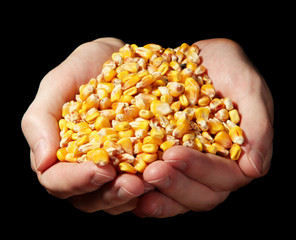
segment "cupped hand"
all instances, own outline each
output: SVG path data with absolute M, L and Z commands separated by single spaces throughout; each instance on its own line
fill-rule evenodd
M 96 76 L 100 73 L 103 63 L 109 59 L 112 53 L 116 51 L 123 46 L 122 41 L 112 38 L 103 38 L 79 46 L 66 60 L 46 75 L 41 82 L 37 95 L 25 114 L 22 121 L 22 128 L 31 150 L 31 163 L 32 169 L 36 172 L 40 182 L 48 192 L 59 198 L 67 198 L 78 208 L 84 211 L 89 212 L 100 210 L 104 210 L 110 213 L 115 214 L 130 210 L 135 208 L 137 201 L 137 197 L 145 192 L 145 184 L 143 180 L 135 175 L 123 174 L 116 176 L 116 170 L 110 165 L 99 167 L 90 162 L 80 164 L 74 163 L 58 162 L 56 155 L 60 140 L 57 121 L 61 116 L 61 110 L 64 103 L 74 99 L 75 95 L 78 91 L 80 85 L 87 83 L 89 79 Z
M 41 184 L 52 194 L 60 198 L 68 198 L 76 208 L 89 212 L 103 210 L 113 214 L 117 214 L 135 209 L 134 213 L 140 216 L 163 217 L 173 216 L 191 210 L 199 211 L 211 209 L 226 199 L 230 192 L 248 183 L 253 179 L 264 175 L 268 171 L 272 154 L 273 122 L 273 104 L 271 95 L 263 79 L 247 58 L 239 45 L 229 40 L 223 39 L 204 40 L 196 43 L 201 50 L 201 56 L 216 89 L 221 95 L 229 97 L 233 100 L 241 115 L 241 125 L 245 135 L 245 142 L 242 147 L 243 151 L 241 158 L 236 162 L 221 157 L 203 153 L 182 146 L 174 147 L 166 151 L 163 157 L 165 161 L 156 161 L 148 166 L 142 177 L 136 175 L 124 174 L 117 176 L 114 168 L 110 165 L 99 167 L 90 162 L 80 164 L 59 162 L 55 159 L 60 140 L 57 120 L 60 119 L 62 105 L 74 98 L 80 86 L 99 73 L 104 62 L 110 58 L 112 52 L 117 51 L 123 44 L 120 40 L 111 38 L 103 38 L 80 46 L 61 64 L 46 75 L 42 81 L 35 99 L 23 117 L 22 125 L 23 131 L 31 149 L 31 164 Z
M 273 143 L 273 100 L 270 92 L 263 78 L 249 60 L 240 46 L 231 40 L 223 39 L 211 39 L 195 43 L 201 50 L 202 64 L 208 69 L 208 73 L 218 94 L 222 97 L 229 97 L 235 104 L 241 115 L 241 121 L 240 125 L 244 132 L 245 141 L 242 147 L 242 153 L 238 162 L 214 155 L 202 153 L 182 146 L 177 146 L 167 150 L 163 156 L 164 161 L 155 161 L 147 167 L 143 175 L 143 179 L 159 190 L 150 192 L 141 197 L 134 212 L 139 216 L 162 217 L 172 216 L 192 210 L 197 211 L 211 210 L 226 199 L 231 192 L 249 183 L 252 179 L 260 177 L 267 173 L 271 162 Z

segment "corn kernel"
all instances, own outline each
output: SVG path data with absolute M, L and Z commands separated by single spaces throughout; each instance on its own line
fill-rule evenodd
M 229 115 L 230 119 L 233 123 L 238 124 L 240 121 L 240 117 L 238 111 L 236 109 L 232 109 L 234 110 L 229 111 Z
M 99 149 L 92 150 L 87 153 L 87 159 L 90 161 L 94 162 L 96 165 L 103 166 L 107 165 L 109 162 L 109 157 L 107 152 L 103 149 Z
M 126 172 L 129 173 L 136 173 L 137 171 L 137 169 L 129 163 L 127 162 L 120 162 L 118 166 L 120 171 Z
M 91 161 L 100 166 L 111 163 L 118 172 L 137 173 L 143 173 L 149 163 L 162 158 L 163 152 L 173 146 L 180 144 L 200 151 L 223 156 L 237 161 L 241 154 L 241 145 L 244 141 L 243 131 L 238 125 L 240 121 L 240 116 L 229 97 L 219 98 L 216 94 L 212 81 L 207 74 L 207 70 L 199 56 L 200 49 L 195 45 L 190 46 L 184 43 L 175 49 L 169 48 L 165 49 L 156 44 L 148 44 L 143 47 L 139 47 L 135 44 L 127 44 L 111 55 L 110 59 L 103 64 L 101 72 L 96 78 L 91 78 L 88 83 L 80 86 L 79 93 L 75 95 L 75 99 L 65 103 L 62 107 L 62 117 L 58 124 L 61 138 L 60 147 L 56 153 L 58 160 L 77 163 Z
M 148 144 L 143 144 L 142 149 L 143 152 L 148 153 L 156 153 L 158 150 L 158 145 L 153 143 L 146 143 Z
M 236 144 L 242 145 L 244 141 L 244 139 L 242 130 L 239 126 L 236 126 L 232 127 L 229 131 L 229 135 L 230 137 L 233 142 L 234 143 L 238 143 Z
M 230 158 L 233 160 L 238 160 L 240 156 L 241 152 L 241 148 L 238 144 L 234 143 L 230 149 Z

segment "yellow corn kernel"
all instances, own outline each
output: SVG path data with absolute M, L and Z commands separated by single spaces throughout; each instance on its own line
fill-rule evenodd
M 114 52 L 111 57 L 114 62 L 118 65 L 124 64 L 122 63 L 124 62 L 122 54 L 118 52 Z
M 131 45 L 129 44 L 124 45 L 121 49 L 120 47 L 119 51 L 122 55 L 124 59 L 128 58 L 129 57 L 134 57 L 135 55 L 135 51 Z
M 136 85 L 141 79 L 137 74 L 131 74 L 128 76 L 130 76 L 128 80 L 124 82 L 124 84 L 122 88 L 122 90 L 126 90 Z
M 217 152 L 217 147 L 215 145 L 211 144 L 204 144 L 203 146 L 203 150 L 207 152 L 215 155 Z
M 179 100 L 182 107 L 184 108 L 188 107 L 189 103 L 189 102 L 185 94 L 181 94 L 179 97 Z
M 145 129 L 136 129 L 135 132 L 135 137 L 139 139 L 142 139 L 148 135 L 148 131 Z
M 220 109 L 217 113 L 216 111 L 215 117 L 220 120 L 220 121 L 225 122 L 229 119 L 229 114 L 228 110 L 227 110 L 223 108 L 224 109 Z
M 173 70 L 180 71 L 181 69 L 181 68 L 178 62 L 174 61 L 171 61 L 169 64 L 169 65 Z
M 111 126 L 111 125 L 109 120 L 110 119 L 105 116 L 101 116 L 97 117 L 97 118 L 95 122 L 95 129 L 98 131 L 103 128 L 110 128 Z
M 163 142 L 160 138 L 151 136 L 146 136 L 143 140 L 143 144 L 147 144 L 150 143 L 156 144 L 160 146 Z
M 187 132 L 190 128 L 190 126 L 189 121 L 185 121 L 184 123 L 176 127 L 173 131 L 172 135 L 176 138 L 182 138 L 185 133 L 187 133 Z
M 135 95 L 138 91 L 139 90 L 135 87 L 132 87 L 128 89 L 123 92 L 124 95 L 131 95 L 129 96 Z
M 198 102 L 197 102 L 200 107 L 204 107 L 208 105 L 210 102 L 210 98 L 206 95 L 201 95 L 198 100 Z
M 184 84 L 183 84 L 176 82 L 169 82 L 167 85 L 167 87 L 171 96 L 176 97 L 180 96 L 185 90 Z
M 216 142 L 215 142 L 211 145 L 215 147 L 216 147 L 217 151 L 216 154 L 220 155 L 225 157 L 228 156 L 229 152 L 227 149 L 218 143 Z
M 156 79 L 150 74 L 149 74 L 145 76 L 144 76 L 141 81 L 138 82 L 136 86 L 138 88 L 143 88 L 154 83 Z
M 199 75 L 203 74 L 206 70 L 206 68 L 202 65 L 201 65 L 197 67 L 194 72 L 195 75 Z
M 152 50 L 154 52 L 160 51 L 162 48 L 160 45 L 152 43 L 144 45 L 144 49 L 145 48 Z
M 182 78 L 181 79 L 181 75 L 179 71 L 171 70 L 173 71 L 170 71 L 167 75 L 169 81 L 172 82 L 181 82 Z
M 117 72 L 115 70 L 108 66 L 107 66 L 103 68 L 102 71 L 102 75 L 103 79 L 107 82 L 111 82 L 111 81 L 117 74 Z
M 120 139 L 118 134 L 117 133 L 115 134 L 110 134 L 102 137 L 101 140 L 102 142 L 105 141 L 109 140 L 115 142 L 116 142 Z
M 118 166 L 118 167 L 120 171 L 129 173 L 133 173 L 133 174 L 137 172 L 137 169 L 129 163 L 127 162 L 120 162 Z
M 94 108 L 98 108 L 99 106 L 100 101 L 97 96 L 98 95 L 92 94 L 86 99 L 87 100 L 83 102 L 82 107 L 82 111 L 87 112 L 89 109 Z
M 201 94 L 205 94 L 206 95 L 211 99 L 215 96 L 215 89 L 213 85 L 211 84 L 205 84 L 201 86 L 200 91 Z
M 125 152 L 131 155 L 133 155 L 133 144 L 130 138 L 128 137 L 124 137 L 126 138 L 122 138 L 116 142 L 118 143 L 116 144 L 119 144 Z
M 136 145 L 135 143 L 133 147 L 134 154 L 137 154 L 142 153 L 142 147 L 143 143 L 139 141 L 138 143 L 137 141 Z
M 116 115 L 115 111 L 112 109 L 105 109 L 100 111 L 100 115 L 103 116 L 107 117 L 110 121 L 114 119 Z
M 146 162 L 140 159 L 137 159 L 137 158 L 132 162 L 134 163 L 132 163 L 134 167 L 137 171 L 137 172 L 142 173 L 143 173 L 147 166 Z
M 231 100 L 232 99 L 230 99 L 227 97 L 226 96 L 223 100 L 223 104 L 224 103 L 227 110 L 229 111 L 233 109 L 234 107 L 233 108 L 233 104 Z
M 158 156 L 157 153 L 144 153 L 146 152 L 138 154 L 137 153 L 137 158 L 135 159 L 142 160 L 146 163 L 150 163 L 156 160 L 157 160 Z
M 108 110 L 111 106 L 112 103 L 109 97 L 106 97 L 102 99 L 101 100 L 99 104 L 99 108 L 100 110 L 104 110 L 106 109 Z
M 210 103 L 210 108 L 213 113 L 215 113 L 221 109 L 225 108 L 225 106 L 221 99 L 217 98 L 214 98 Z
M 139 116 L 145 119 L 149 119 L 148 120 L 154 117 L 154 114 L 149 110 L 140 110 L 139 112 Z
M 184 142 L 189 141 L 193 141 L 195 138 L 195 134 L 193 133 L 186 133 L 188 134 L 184 134 L 182 138 L 183 143 Z
M 133 129 L 131 128 L 129 129 L 124 131 L 120 131 L 118 132 L 118 136 L 121 138 L 130 137 L 134 137 L 135 135 L 135 133 Z
M 133 118 L 137 118 L 139 115 L 139 113 L 140 109 L 136 106 L 132 106 L 132 105 L 128 107 L 125 107 L 124 110 L 124 114 L 128 116 L 127 117 Z
M 169 94 L 165 94 L 166 95 L 162 95 L 160 98 L 161 103 L 162 102 L 167 102 L 165 103 L 171 104 L 173 101 L 173 97 Z
M 234 143 L 230 149 L 229 154 L 230 152 L 230 158 L 233 160 L 238 160 L 240 156 L 241 152 L 241 148 L 238 144 Z
M 117 78 L 121 80 L 125 83 L 127 81 L 124 81 L 125 78 L 131 74 L 127 71 L 125 70 L 123 71 L 121 71 L 121 72 L 117 74 Z
M 147 144 L 143 144 L 142 147 L 142 151 L 146 153 L 156 153 L 158 150 L 158 145 L 153 143 L 149 143 Z
M 136 106 L 137 107 L 141 110 L 149 110 L 149 103 L 143 99 L 143 98 L 138 95 L 138 96 L 135 97 L 134 100 L 135 98 L 134 102 Z M 140 115 L 140 112 L 139 113 Z
M 71 141 L 73 142 L 69 142 L 67 148 L 66 146 L 66 151 L 69 153 L 73 153 L 74 155 L 72 156 L 76 157 L 80 155 L 82 155 L 80 151 L 79 152 L 78 147 L 75 143 L 75 141 Z
M 94 162 L 96 165 L 103 166 L 107 165 L 109 162 L 109 158 L 108 154 L 105 149 L 100 148 L 98 149 L 92 150 L 88 152 L 87 153 L 87 160 Z
M 85 135 L 75 141 L 75 145 L 78 147 L 80 147 L 80 146 L 89 142 L 89 136 L 87 135 Z
M 130 129 L 131 126 L 130 126 L 129 122 L 123 121 L 124 122 L 119 122 L 112 127 L 117 131 L 124 131 Z
M 86 85 L 82 85 L 79 90 L 80 92 L 80 94 L 79 95 L 81 100 L 84 101 L 93 93 L 94 89 L 94 87 L 90 84 L 84 84 Z
M 147 120 L 143 120 L 143 119 L 139 121 L 133 121 L 129 123 L 132 128 L 133 129 L 135 130 L 140 129 L 144 129 L 148 131 L 149 129 L 149 121 Z
M 223 125 L 219 120 L 215 119 L 210 119 L 207 121 L 208 127 L 209 125 L 209 130 L 211 134 L 217 134 L 219 132 L 224 130 L 224 126 Z
M 152 57 L 153 53 L 153 51 L 151 49 L 143 47 L 139 47 L 135 49 L 136 54 L 141 57 L 145 59 L 146 60 L 150 59 Z
M 199 138 L 195 138 L 194 140 L 195 144 L 195 149 L 200 150 L 198 151 L 203 151 L 203 145 Z
M 133 96 L 129 95 L 122 95 L 119 100 L 119 102 L 121 102 L 131 104 L 131 101 L 135 98 Z
M 238 111 L 236 109 L 232 109 L 234 110 L 229 111 L 229 115 L 230 119 L 233 123 L 238 124 L 240 121 L 240 117 Z
M 187 68 L 191 69 L 193 71 L 197 68 L 197 64 L 193 62 L 187 62 L 186 67 Z
M 85 116 L 85 120 L 89 123 L 91 124 L 95 122 L 98 116 L 99 118 L 100 114 L 99 111 L 95 108 L 90 108 L 92 109 L 88 110 Z
M 214 138 L 214 141 L 218 143 L 224 147 L 225 148 L 230 148 L 232 145 L 232 141 L 228 134 L 224 131 L 221 131 L 217 133 Z
M 117 84 L 112 91 L 110 97 L 111 102 L 119 101 L 120 98 L 122 94 L 122 88 L 121 84 Z
M 166 61 L 162 62 L 162 63 L 158 68 L 159 73 L 160 72 L 162 76 L 166 74 L 166 73 L 169 69 L 169 63 Z
M 109 96 L 109 94 L 107 90 L 102 88 L 98 89 L 97 90 L 97 95 L 100 100 Z
M 151 103 L 150 107 L 150 111 L 155 115 L 157 114 L 162 115 L 166 115 L 170 113 L 171 113 L 172 110 L 171 109 L 169 104 L 165 102 L 162 102 L 158 100 L 153 100 Z
M 74 156 L 74 153 L 67 153 L 65 157 L 65 160 L 68 162 L 77 163 L 78 162 L 78 158 Z
M 138 63 L 134 62 L 125 62 L 125 63 L 121 65 L 121 67 L 122 69 L 127 71 L 131 73 L 137 73 L 139 69 L 139 67 Z
M 150 132 L 150 136 L 155 137 L 162 139 L 164 138 L 165 134 L 164 130 L 163 129 L 163 128 L 157 126 L 153 126 L 155 127 L 152 127 Z
M 170 105 L 171 109 L 175 112 L 178 112 L 180 109 L 181 105 L 180 101 L 176 101 L 174 102 Z
M 57 153 L 56 154 L 56 155 L 58 159 L 58 160 L 62 161 L 66 161 L 66 156 L 68 152 L 67 153 L 66 147 L 65 147 L 58 149 Z
M 107 135 L 116 134 L 117 134 L 117 131 L 110 127 L 105 127 L 103 128 L 98 131 L 98 135 L 102 137 Z
M 168 140 L 164 142 L 160 145 L 160 150 L 161 148 L 164 152 L 168 149 L 176 145 L 176 141 L 174 140 Z
M 244 141 L 243 133 L 242 129 L 238 126 L 236 126 L 232 127 L 229 131 L 229 135 L 233 143 L 238 143 L 236 144 L 242 145 Z

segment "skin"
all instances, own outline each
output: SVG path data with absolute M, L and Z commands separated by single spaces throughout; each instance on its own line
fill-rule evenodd
M 60 141 L 57 121 L 61 116 L 61 109 L 64 103 L 73 99 L 80 86 L 99 74 L 103 63 L 124 44 L 121 40 L 113 38 L 103 38 L 81 45 L 63 62 L 45 76 L 41 82 L 37 95 L 25 114 L 22 121 L 22 129 L 31 150 L 31 165 L 41 183 L 49 193 L 59 198 L 68 199 L 77 208 L 86 212 L 91 212 L 103 210 L 111 214 L 118 214 L 128 211 L 132 211 L 137 215 L 143 217 L 147 216 L 160 218 L 174 216 L 191 210 L 196 211 L 202 211 L 211 210 L 226 199 L 231 192 L 266 174 L 270 166 L 272 154 L 274 108 L 271 94 L 263 78 L 249 60 L 240 46 L 236 43 L 227 39 L 215 39 L 199 41 L 195 43 L 201 50 L 200 54 L 216 89 L 217 93 L 231 98 L 242 116 L 240 126 L 244 130 L 245 142 L 242 146 L 242 156 L 237 162 L 214 155 L 202 153 L 192 149 L 181 146 L 174 147 L 166 151 L 163 156 L 164 161 L 155 161 L 146 168 L 142 176 L 127 174 L 116 175 L 115 169 L 110 165 L 99 167 L 90 162 L 80 164 L 57 162 L 56 153 Z

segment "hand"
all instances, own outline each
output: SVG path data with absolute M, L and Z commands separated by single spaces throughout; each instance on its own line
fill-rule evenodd
M 263 78 L 248 59 L 239 45 L 232 41 L 224 39 L 214 39 L 201 41 L 196 43 L 200 48 L 204 66 L 208 69 L 209 76 L 212 80 L 217 92 L 223 96 L 232 99 L 241 114 L 241 126 L 245 135 L 245 142 L 242 146 L 242 156 L 237 162 L 214 155 L 202 153 L 192 149 L 181 146 L 174 147 L 166 151 L 163 156 L 164 161 L 155 161 L 147 167 L 143 174 L 144 180 L 156 187 L 160 191 L 151 191 L 141 197 L 134 212 L 139 216 L 162 217 L 173 216 L 190 210 L 199 211 L 210 210 L 226 199 L 230 193 L 238 188 L 247 184 L 253 179 L 265 175 L 268 171 L 271 161 L 273 145 L 273 100 L 269 90 Z
M 110 165 L 99 167 L 90 162 L 79 164 L 72 163 L 58 162 L 56 156 L 56 152 L 59 147 L 59 130 L 57 125 L 57 121 L 61 116 L 61 110 L 64 103 L 73 99 L 78 91 L 79 86 L 89 81 L 89 79 L 98 75 L 104 62 L 110 58 L 111 54 L 119 49 L 123 44 L 120 40 L 111 38 L 103 38 L 92 42 L 84 44 L 79 47 L 61 64 L 47 74 L 41 82 L 38 92 L 35 99 L 25 114 L 22 121 L 22 129 L 31 149 L 31 164 L 32 168 L 37 174 L 39 181 L 46 189 L 50 193 L 59 198 L 69 198 L 73 205 L 84 211 L 90 212 L 98 210 L 104 210 L 110 213 L 115 214 L 130 210 L 135 208 L 137 201 L 136 197 L 144 193 L 146 184 L 137 175 L 123 174 L 117 177 L 115 169 Z

